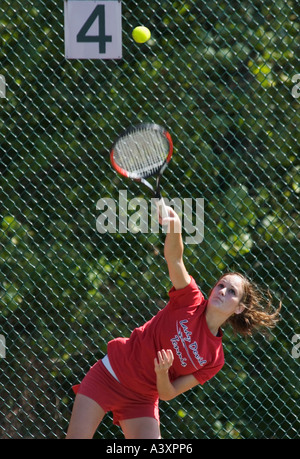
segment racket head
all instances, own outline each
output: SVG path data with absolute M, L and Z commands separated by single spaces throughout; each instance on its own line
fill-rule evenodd
M 124 131 L 113 144 L 110 153 L 111 164 L 117 172 L 126 177 L 136 180 L 140 180 L 163 172 L 163 171 L 171 159 L 173 152 L 173 144 L 171 136 L 165 128 L 157 124 L 149 123 L 143 123 L 131 127 Z

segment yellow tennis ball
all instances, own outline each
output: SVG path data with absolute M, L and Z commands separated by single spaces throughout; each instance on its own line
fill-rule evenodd
M 151 33 L 149 29 L 146 27 L 142 26 L 138 26 L 133 30 L 132 35 L 133 39 L 138 43 L 143 43 L 147 42 L 150 38 L 151 37 Z

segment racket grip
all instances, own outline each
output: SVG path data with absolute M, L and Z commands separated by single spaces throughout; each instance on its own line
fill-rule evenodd
M 169 214 L 164 201 L 162 197 L 157 201 L 156 201 L 158 209 L 158 212 L 163 221 L 164 219 L 169 217 Z M 166 223 L 162 222 L 162 224 L 166 224 L 167 222 Z

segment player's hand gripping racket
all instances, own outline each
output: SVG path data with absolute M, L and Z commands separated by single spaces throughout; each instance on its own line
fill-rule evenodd
M 143 123 L 128 129 L 120 135 L 113 145 L 111 149 L 110 157 L 112 165 L 117 172 L 126 177 L 133 179 L 142 183 L 150 189 L 157 201 L 159 212 L 162 220 L 169 216 L 163 199 L 160 192 L 160 183 L 162 175 L 171 159 L 173 151 L 173 143 L 170 134 L 162 127 L 156 124 L 148 123 Z M 155 188 L 146 180 L 146 178 L 156 175 L 156 184 Z

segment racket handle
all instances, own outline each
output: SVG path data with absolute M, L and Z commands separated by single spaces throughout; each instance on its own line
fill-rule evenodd
M 164 201 L 162 197 L 157 201 L 156 201 L 158 209 L 158 212 L 162 219 L 163 220 L 169 217 L 169 214 Z M 165 223 L 161 222 L 164 224 L 167 224 Z

